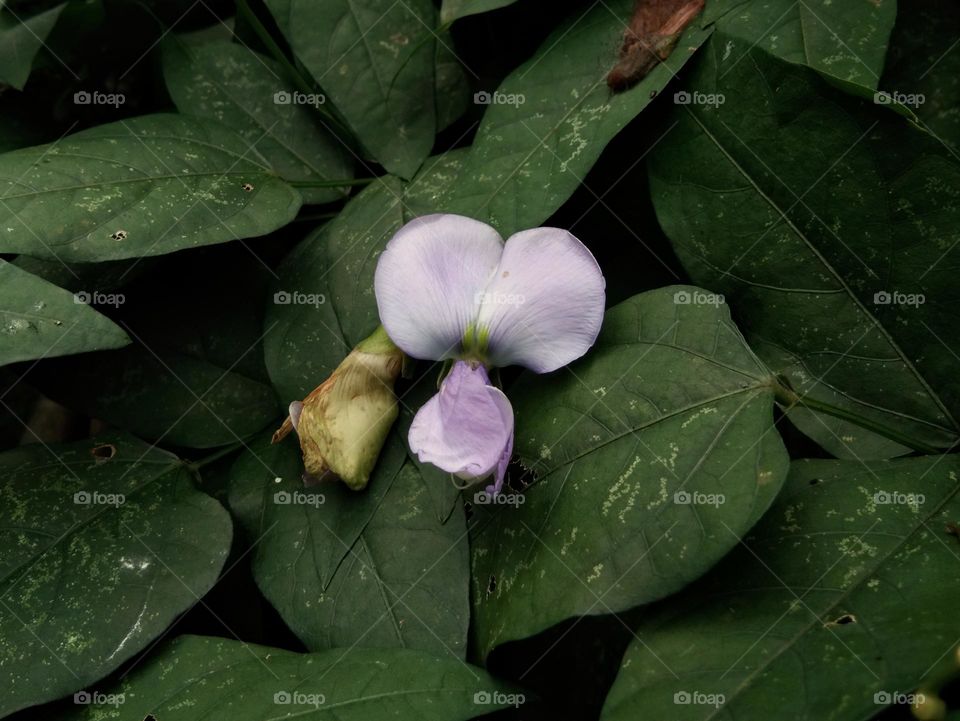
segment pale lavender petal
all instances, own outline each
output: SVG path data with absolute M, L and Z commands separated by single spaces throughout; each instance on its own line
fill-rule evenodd
M 477 296 L 492 276 L 502 253 L 503 240 L 495 230 L 482 222 L 449 213 L 419 217 L 403 226 L 390 241 L 378 262 L 375 274 L 375 290 L 381 322 L 394 343 L 410 356 L 422 359 L 441 360 L 456 356 L 465 331 L 477 318 Z
M 409 437 L 410 448 L 422 462 L 428 462 L 465 480 L 480 480 L 496 472 L 502 486 L 501 463 L 505 472 L 504 455 L 509 460 L 513 439 L 513 411 L 508 399 L 500 390 L 490 385 L 486 371 L 482 365 L 458 361 L 442 384 L 440 391 L 419 410 L 410 428 Z
M 582 356 L 594 344 L 602 323 L 605 300 L 605 281 L 596 260 L 587 248 L 568 231 L 555 228 L 537 228 L 515 234 L 508 239 L 494 277 L 483 293 L 478 326 L 489 331 L 488 357 L 492 365 L 501 366 L 517 364 L 539 373 L 546 373 L 561 367 Z
M 303 403 L 300 401 L 294 401 L 289 404 L 288 412 L 293 428 L 296 432 L 299 422 L 303 407 Z
M 495 496 L 501 493 L 507 469 L 512 456 L 513 446 L 513 434 L 511 433 L 508 445 L 504 450 L 503 454 L 497 465 L 494 483 L 487 486 L 485 490 L 488 495 Z

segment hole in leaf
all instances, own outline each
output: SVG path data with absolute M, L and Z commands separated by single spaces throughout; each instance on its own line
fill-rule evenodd
M 254 186 L 252 184 L 248 183 L 243 183 L 241 187 L 243 191 L 247 192 L 251 192 L 254 190 Z
M 832 621 L 824 625 L 828 627 L 833 626 L 838 626 L 852 624 L 857 623 L 857 618 L 852 614 L 845 614 Z
M 809 485 L 813 486 L 818 485 L 822 482 L 822 479 L 817 478 L 813 478 L 809 480 Z
M 110 238 L 116 241 L 120 241 L 125 240 L 128 236 L 127 231 L 120 229 L 111 234 Z
M 92 448 L 90 452 L 93 458 L 99 462 L 103 462 L 111 459 L 117 454 L 117 448 L 112 444 L 102 444 Z
M 487 591 L 488 595 L 496 591 L 497 585 L 496 577 L 493 575 L 491 575 L 488 582 Z

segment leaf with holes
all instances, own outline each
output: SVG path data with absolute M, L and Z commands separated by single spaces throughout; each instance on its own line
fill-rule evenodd
M 956 647 L 958 632 L 954 589 L 960 545 L 947 529 L 960 518 L 960 458 L 949 456 L 868 463 L 845 461 L 797 461 L 778 501 L 738 548 L 702 580 L 642 619 L 636 634 L 644 642 L 631 644 L 604 707 L 603 721 L 627 721 L 641 714 L 683 720 L 729 718 L 751 721 L 769 718 L 771 708 L 796 721 L 851 721 L 870 718 L 884 705 L 912 691 L 940 659 Z
M 7 337 L 0 349 L 0 366 L 20 361 L 112 348 L 118 348 L 130 343 L 130 339 L 120 327 L 85 303 L 84 297 L 73 294 L 0 259 L 0 335 Z
M 3 3 L 0 3 L 0 83 L 8 84 L 19 90 L 23 89 L 31 72 L 33 61 L 66 5 L 66 2 L 29 17 L 17 15 Z
M 6 692 L 0 698 L 0 715 L 64 696 L 101 679 L 143 648 L 212 587 L 229 551 L 232 533 L 228 513 L 213 499 L 195 490 L 190 473 L 177 458 L 125 435 L 112 434 L 90 441 L 56 446 L 30 445 L 0 454 L 0 515 L 0 599 L 0 680 Z
M 841 94 L 809 70 L 792 66 L 717 32 L 685 87 L 692 97 L 729 96 L 721 105 L 693 104 L 675 110 L 670 142 L 659 145 L 650 156 L 649 173 L 657 217 L 693 279 L 723 294 L 736 310 L 755 350 L 774 370 L 787 375 L 797 390 L 902 431 L 928 443 L 945 446 L 957 439 L 960 386 L 956 368 L 960 347 L 952 318 L 957 299 L 957 242 L 960 238 L 960 164 L 944 147 L 888 109 Z M 849 457 L 890 457 L 906 449 L 846 423 L 827 424 L 808 414 L 790 413 L 796 425 L 833 454 Z
M 267 5 L 297 56 L 353 131 L 363 146 L 390 172 L 406 178 L 412 177 L 432 149 L 436 130 L 435 89 L 434 69 L 436 12 L 430 0 L 331 0 L 322 4 L 310 0 L 266 0 Z
M 771 503 L 786 475 L 788 458 L 773 424 L 773 392 L 769 373 L 749 349 L 718 297 L 696 288 L 675 286 L 633 297 L 608 311 L 598 342 L 585 358 L 556 373 L 538 377 L 527 375 L 510 390 L 516 414 L 516 453 L 538 476 L 516 507 L 498 506 L 479 516 L 472 545 L 476 636 L 479 650 L 485 657 L 497 644 L 530 636 L 572 616 L 617 612 L 662 598 L 698 578 L 736 544 L 736 534 L 744 534 Z
M 87 129 L 51 144 L 0 154 L 0 253 L 18 253 L 67 261 L 95 261 L 156 255 L 198 246 L 266 234 L 292 220 L 300 206 L 300 195 L 274 174 L 251 145 L 224 126 L 205 120 L 165 114 L 143 116 Z
M 399 721 L 468 721 L 479 712 L 486 713 L 513 704 L 514 689 L 488 675 L 484 670 L 450 659 L 441 659 L 422 652 L 403 649 L 337 649 L 319 653 L 303 654 L 224 639 L 187 635 L 162 647 L 159 653 L 105 693 L 123 696 L 123 704 L 116 707 L 117 718 L 130 721 L 153 717 L 161 721 L 202 721 L 213 716 L 246 721 L 302 716 L 318 721 L 362 721 L 389 718 Z M 102 717 L 104 709 L 91 705 L 64 712 L 61 721 L 93 721 Z
M 212 119 L 230 127 L 250 143 L 267 159 L 274 171 L 287 181 L 331 181 L 352 179 L 353 161 L 342 144 L 322 125 L 320 116 L 308 103 L 319 102 L 319 97 L 306 96 L 285 79 L 283 69 L 274 61 L 240 45 L 221 41 L 198 43 L 185 38 L 176 37 L 163 44 L 164 75 L 168 89 L 178 109 L 184 113 Z M 305 203 L 328 203 L 345 197 L 346 188 L 300 188 Z
M 468 561 L 464 515 L 460 506 L 454 520 L 445 523 L 435 517 L 424 480 L 405 454 L 405 444 L 394 435 L 386 446 L 367 490 L 358 494 L 337 483 L 304 489 L 299 479 L 300 455 L 292 439 L 270 448 L 259 442 L 233 467 L 230 503 L 253 541 L 257 541 L 253 558 L 253 575 L 264 594 L 309 650 L 339 647 L 406 647 L 429 651 L 438 656 L 465 657 L 468 619 Z

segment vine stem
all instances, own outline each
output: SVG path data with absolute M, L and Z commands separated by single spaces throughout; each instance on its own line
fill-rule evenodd
M 889 439 L 920 453 L 929 454 L 942 454 L 944 450 L 915 439 L 891 427 L 847 410 L 807 396 L 803 396 L 790 389 L 784 379 L 779 379 L 774 389 L 777 401 L 788 411 L 796 406 L 844 420 Z
M 352 179 L 330 180 L 317 181 L 305 180 L 286 180 L 286 183 L 296 188 L 336 188 L 341 187 L 367 185 L 378 178 L 354 178 Z
M 242 441 L 224 447 L 217 451 L 196 461 L 186 464 L 192 471 L 197 471 L 244 447 L 245 445 Z

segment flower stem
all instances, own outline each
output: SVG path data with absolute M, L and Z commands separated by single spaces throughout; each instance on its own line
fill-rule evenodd
M 891 427 L 860 415 L 856 413 L 807 396 L 803 396 L 792 390 L 786 380 L 780 377 L 774 389 L 777 401 L 788 411 L 795 407 L 802 407 L 814 412 L 835 417 L 847 421 L 918 452 L 926 454 L 942 454 L 944 450 L 915 439 Z

